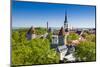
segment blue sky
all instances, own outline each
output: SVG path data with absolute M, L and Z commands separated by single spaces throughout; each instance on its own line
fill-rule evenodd
M 65 4 L 67 5 L 63 4 L 50 4 L 46 3 L 32 2 L 25 2 L 13 1 L 12 6 L 12 27 L 28 27 L 32 26 L 37 27 L 46 27 L 46 23 L 48 20 L 49 27 L 59 27 L 63 26 L 64 21 L 65 17 L 65 9 L 67 12 L 67 14 L 69 26 L 76 27 L 77 27 L 80 28 L 78 27 L 84 28 L 82 27 L 88 28 L 92 28 L 90 27 L 94 28 L 95 26 L 95 6 L 85 6 L 79 5 Z

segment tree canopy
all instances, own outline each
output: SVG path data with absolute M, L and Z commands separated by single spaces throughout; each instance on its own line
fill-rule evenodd
M 15 32 L 12 32 L 12 65 L 25 65 L 40 64 L 46 64 L 55 63 L 59 63 L 59 55 L 55 50 L 50 48 L 50 43 L 49 39 L 44 39 L 36 38 L 32 40 L 27 40 L 26 38 L 26 34 L 25 36 L 26 32 L 22 31 L 21 32 L 17 31 L 13 31 Z

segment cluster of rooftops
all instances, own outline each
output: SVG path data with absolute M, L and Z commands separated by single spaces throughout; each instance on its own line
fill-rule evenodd
M 79 44 L 79 40 L 85 40 L 81 35 L 85 32 L 82 30 L 70 30 L 68 27 L 68 25 L 67 16 L 65 12 L 65 17 L 64 26 L 60 28 L 62 29 L 59 30 L 51 31 L 51 28 L 48 28 L 48 21 L 47 24 L 47 33 L 46 33 L 43 35 L 41 35 L 39 36 L 35 34 L 35 28 L 33 27 L 30 28 L 27 33 L 27 38 L 28 40 L 36 38 L 38 36 L 38 37 L 42 37 L 46 38 L 47 37 L 49 32 L 55 33 L 54 34 L 52 36 L 52 41 L 50 46 L 52 47 L 50 48 L 55 48 L 58 53 L 59 51 L 60 56 L 60 60 L 63 61 L 65 59 L 68 61 L 75 61 L 75 56 L 74 58 L 73 54 L 75 51 L 75 47 L 78 42 Z M 80 36 L 78 40 L 74 40 L 73 39 L 72 44 L 69 45 L 67 42 L 67 37 L 72 31 L 73 33 L 73 31 Z M 58 32 L 56 33 L 54 32 Z

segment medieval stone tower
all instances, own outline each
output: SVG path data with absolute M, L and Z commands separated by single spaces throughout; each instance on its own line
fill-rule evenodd
M 35 29 L 33 26 L 28 30 L 27 35 L 27 39 L 30 40 L 36 38 Z
M 59 42 L 59 45 L 64 45 L 64 33 L 65 33 L 63 28 L 62 26 L 59 32 L 58 37 L 59 41 L 58 39 Z
M 67 16 L 67 12 L 65 12 L 65 16 L 64 25 L 64 29 L 62 26 L 59 32 L 58 39 L 59 37 L 59 44 L 62 45 L 66 45 L 67 43 L 67 36 L 69 32 L 68 29 L 68 25 Z

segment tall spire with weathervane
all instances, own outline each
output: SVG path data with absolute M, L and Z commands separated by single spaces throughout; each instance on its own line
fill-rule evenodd
M 64 27 L 65 32 L 68 32 L 68 26 L 67 15 L 67 11 L 65 11 L 65 16 Z

